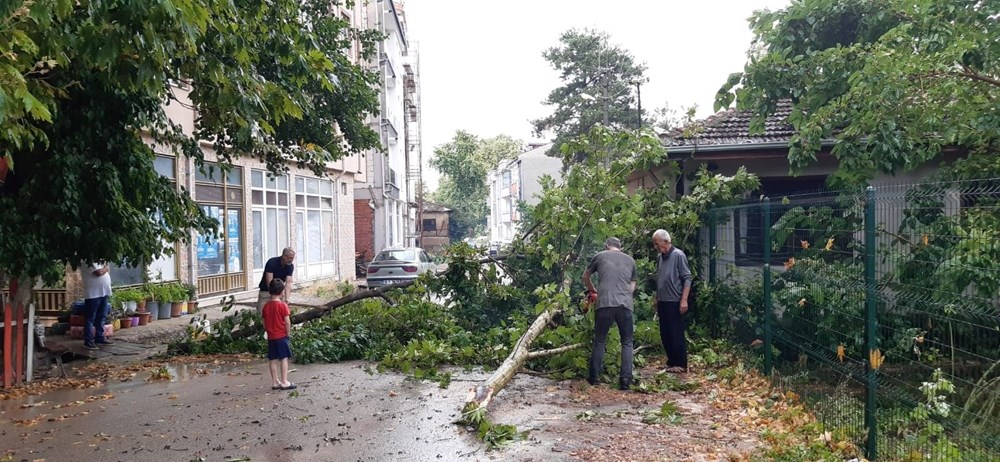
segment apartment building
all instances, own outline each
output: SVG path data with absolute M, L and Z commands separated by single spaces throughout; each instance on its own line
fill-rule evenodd
M 490 210 L 488 221 L 490 248 L 510 243 L 514 238 L 521 220 L 518 207 L 521 202 L 530 205 L 538 204 L 538 195 L 542 190 L 539 180 L 546 174 L 558 182 L 561 178 L 562 163 L 560 159 L 546 155 L 552 143 L 529 145 L 529 150 L 512 159 L 502 160 L 497 168 L 487 173 L 487 183 L 489 188 L 488 203 Z
M 381 113 L 371 124 L 381 135 L 382 151 L 366 154 L 364 166 L 368 174 L 357 177 L 354 184 L 355 240 L 358 252 L 367 260 L 373 258 L 376 252 L 388 247 L 418 245 L 417 224 L 419 218 L 418 195 L 421 172 L 419 57 L 417 45 L 408 40 L 405 11 L 402 3 L 384 0 L 367 2 L 366 8 L 368 27 L 382 32 L 385 36 L 379 47 L 376 65 L 381 75 Z

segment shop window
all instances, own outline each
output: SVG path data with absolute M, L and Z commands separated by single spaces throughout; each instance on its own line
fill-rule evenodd
M 199 277 L 211 276 L 232 273 L 238 273 L 243 271 L 242 251 L 243 233 L 242 217 L 243 205 L 242 173 L 241 167 L 231 167 L 229 171 L 224 173 L 217 166 L 205 164 L 206 172 L 196 171 L 195 199 L 206 215 L 218 222 L 218 234 L 214 236 L 199 235 L 196 244 L 196 254 Z

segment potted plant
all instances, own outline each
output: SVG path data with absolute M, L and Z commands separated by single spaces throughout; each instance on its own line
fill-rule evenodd
M 181 300 L 186 300 L 186 292 L 179 283 L 162 284 L 163 298 L 162 303 L 169 303 L 170 311 L 169 309 L 170 317 L 177 317 L 181 316 L 184 307 Z
M 198 301 L 198 290 L 196 284 L 183 284 L 187 292 L 188 310 L 188 314 L 193 314 L 197 311 L 199 302 Z
M 126 313 L 130 313 L 145 310 L 145 304 L 144 302 L 142 310 L 139 309 L 139 300 L 145 301 L 145 297 L 138 288 L 126 288 L 113 292 L 112 296 L 114 300 L 122 305 Z
M 171 297 L 172 299 L 171 291 L 168 284 L 160 284 L 151 287 L 151 290 L 158 301 L 158 319 L 167 319 L 171 317 Z
M 159 300 L 155 292 L 155 286 L 150 283 L 145 283 L 138 290 L 143 296 L 146 311 L 150 312 L 150 320 L 154 321 L 158 319 L 159 305 Z

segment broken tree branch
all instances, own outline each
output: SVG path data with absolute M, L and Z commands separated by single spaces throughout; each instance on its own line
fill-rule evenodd
M 533 322 L 521 337 L 509 355 L 487 380 L 472 389 L 463 408 L 463 412 L 469 413 L 486 408 L 496 394 L 506 386 L 529 357 L 531 345 L 546 328 L 549 322 L 564 309 L 555 304 L 545 309 Z M 560 293 L 568 290 L 571 281 L 568 276 L 565 276 L 559 288 Z
M 529 352 L 526 359 L 531 360 L 538 359 L 574 350 L 585 346 L 585 343 L 578 343 L 551 349 Z
M 377 288 L 357 291 L 309 310 L 295 314 L 291 318 L 292 324 L 299 324 L 321 318 L 348 304 L 369 298 L 378 297 L 385 299 L 390 305 L 395 304 L 387 297 L 386 292 L 411 286 L 416 282 L 412 280 L 383 286 Z M 260 327 L 248 327 L 235 331 L 232 335 L 233 339 L 245 338 L 260 333 Z M 479 264 L 495 263 L 512 257 L 507 255 L 479 259 Z M 440 276 L 444 272 L 437 272 L 434 276 Z

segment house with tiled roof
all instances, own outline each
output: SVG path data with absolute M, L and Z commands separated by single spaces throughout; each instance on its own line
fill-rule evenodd
M 721 111 L 709 117 L 660 135 L 669 159 L 676 163 L 678 171 L 671 171 L 668 163 L 650 171 L 632 173 L 628 184 L 632 189 L 661 187 L 665 183 L 671 185 L 677 197 L 689 193 L 697 171 L 703 166 L 713 173 L 732 176 L 742 166 L 760 179 L 760 188 L 749 195 L 747 201 L 756 201 L 763 196 L 779 199 L 785 196 L 826 191 L 826 179 L 837 170 L 838 160 L 830 153 L 834 142 L 825 142 L 812 163 L 799 171 L 797 175 L 790 175 L 789 143 L 795 133 L 794 129 L 786 120 L 792 109 L 791 102 L 780 102 L 774 113 L 765 119 L 763 132 L 751 133 L 752 112 L 733 109 Z M 724 240 L 730 243 L 757 242 L 764 226 L 759 216 L 749 215 L 743 210 L 729 219 L 718 231 L 727 235 Z M 910 184 L 916 183 L 936 171 L 936 166 L 929 163 L 916 170 L 891 176 L 884 175 L 874 178 L 873 185 Z M 736 264 L 759 264 L 759 260 L 750 256 L 758 252 L 737 245 L 725 250 L 734 256 Z M 772 202 L 771 225 L 782 216 L 782 204 Z M 951 161 L 956 155 L 949 154 L 941 160 Z M 774 258 L 784 258 L 778 254 L 772 254 Z
M 791 109 L 791 103 L 781 103 L 775 112 L 765 120 L 763 133 L 750 133 L 752 112 L 733 109 L 721 111 L 707 118 L 659 135 L 668 153 L 668 158 L 675 161 L 683 174 L 678 176 L 668 174 L 665 168 L 633 175 L 629 182 L 632 187 L 655 187 L 669 177 L 676 182 L 676 194 L 681 195 L 689 191 L 691 182 L 699 168 L 704 165 L 713 173 L 732 175 L 742 165 L 762 179 L 759 194 L 776 195 L 821 190 L 827 177 L 836 169 L 836 161 L 830 154 L 830 145 L 825 145 L 817 156 L 817 161 L 794 177 L 789 175 L 788 144 L 795 131 L 786 121 Z

